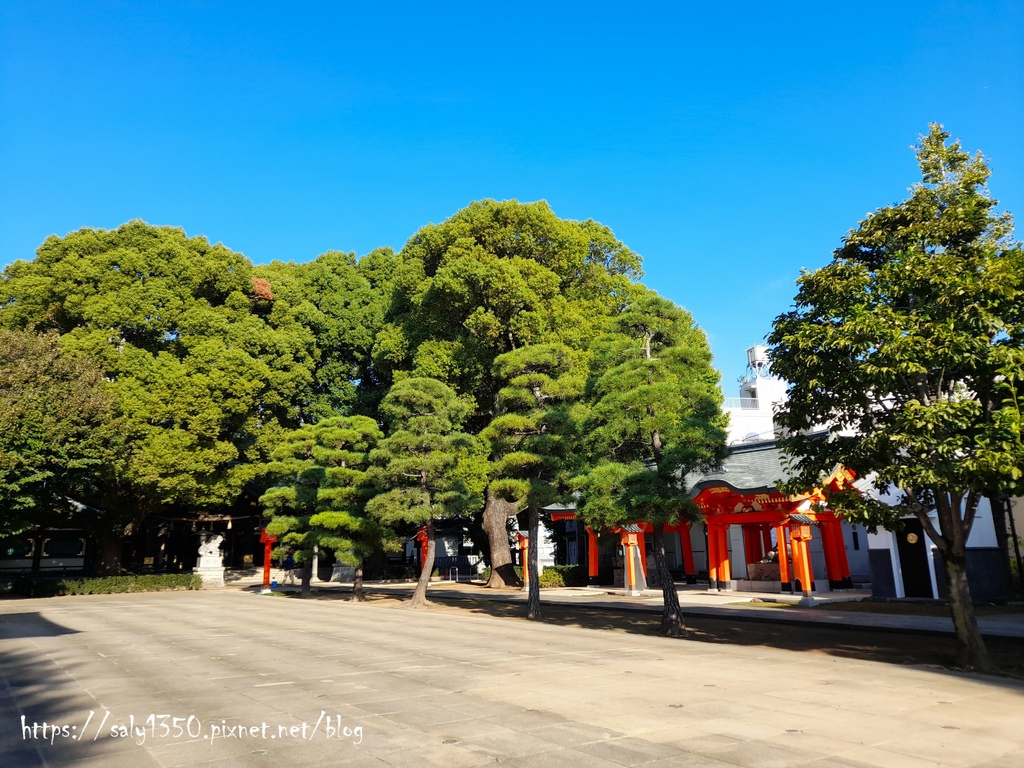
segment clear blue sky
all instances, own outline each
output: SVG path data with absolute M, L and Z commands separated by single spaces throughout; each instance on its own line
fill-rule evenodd
M 112 228 L 133 218 L 175 226 L 225 244 L 259 263 L 275 259 L 306 261 L 331 248 L 365 253 L 381 244 L 399 248 L 419 226 L 443 220 L 476 198 L 546 200 L 562 218 L 596 218 L 645 258 L 646 284 L 691 310 L 709 336 L 727 395 L 735 395 L 746 347 L 762 340 L 773 318 L 790 307 L 799 270 L 824 265 L 844 234 L 870 210 L 902 199 L 918 175 L 910 144 L 935 120 L 992 161 L 991 189 L 1003 208 L 1024 216 L 1024 7 L 1019 0 L 975 2 L 739 3 L 513 3 L 215 3 L 50 2 L 5 0 L 0 5 L 0 265 L 30 257 L 44 238 L 86 226 Z

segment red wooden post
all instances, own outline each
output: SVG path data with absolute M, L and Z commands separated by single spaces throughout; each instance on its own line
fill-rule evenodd
M 796 580 L 800 582 L 803 597 L 801 604 L 813 604 L 812 594 L 813 588 L 813 580 L 808 543 L 812 537 L 810 525 L 800 523 L 790 520 L 790 535 L 792 548 L 793 568 Z
M 784 525 L 776 526 L 777 556 L 780 572 L 780 580 L 781 584 L 789 588 L 785 591 L 792 591 L 792 578 L 790 572 L 787 547 L 787 530 Z
M 826 575 L 829 582 L 830 588 L 838 588 L 842 578 L 839 565 L 835 530 L 833 524 L 822 520 L 819 524 L 826 566 Z
M 842 584 L 843 588 L 848 588 L 852 589 L 853 586 L 845 541 L 842 528 L 842 521 L 838 519 L 834 525 L 837 542 L 837 558 L 840 569 Z
M 755 525 L 751 524 L 741 526 L 743 532 L 746 560 L 746 564 L 750 564 L 760 562 L 764 555 L 761 547 L 762 543 L 762 538 L 758 529 Z
M 719 528 L 719 585 L 724 583 L 726 588 L 729 588 L 731 579 L 731 563 L 729 555 L 729 525 L 721 525 Z
M 264 553 L 263 576 L 263 593 L 270 593 L 270 584 L 272 545 L 277 542 L 277 538 L 268 534 L 266 528 L 262 528 L 261 533 L 260 542 L 264 544 L 265 548 Z
M 598 584 L 599 559 L 598 556 L 598 536 L 589 525 L 586 529 L 588 537 L 587 544 L 588 574 L 588 579 L 590 584 Z
M 827 529 L 831 553 L 832 571 L 829 575 L 830 585 L 833 589 L 844 589 L 852 587 L 844 537 L 840 520 L 836 519 L 825 522 L 820 526 L 823 531 Z
M 713 524 L 708 524 L 707 529 L 707 549 L 709 584 L 709 590 L 716 590 L 719 588 L 718 583 L 719 577 L 719 551 L 718 526 Z

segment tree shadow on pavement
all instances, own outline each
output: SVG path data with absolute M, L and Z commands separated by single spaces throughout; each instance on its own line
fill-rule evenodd
M 953 635 L 910 633 L 851 627 L 836 628 L 786 622 L 775 623 L 761 619 L 729 619 L 701 616 L 685 616 L 689 642 L 772 648 L 828 655 L 852 659 L 928 667 L 944 670 L 954 670 L 955 652 Z M 542 623 L 660 637 L 660 612 L 622 611 L 547 603 L 542 606 Z M 436 610 L 484 615 L 492 617 L 526 621 L 526 603 L 467 598 L 447 599 L 439 595 L 431 595 L 438 604 Z M 985 641 L 1002 675 L 1024 680 L 1024 641 L 989 636 Z M 368 604 L 382 605 L 388 600 L 377 597 Z

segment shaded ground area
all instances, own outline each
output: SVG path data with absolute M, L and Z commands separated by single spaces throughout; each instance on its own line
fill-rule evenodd
M 742 646 L 757 646 L 887 663 L 953 669 L 955 660 L 954 642 L 951 636 L 899 632 L 874 629 L 834 628 L 746 619 L 738 616 L 734 619 L 688 616 L 686 622 L 691 641 Z M 660 628 L 660 614 L 548 603 L 542 606 L 542 623 L 577 627 L 587 629 L 656 636 Z M 432 611 L 481 615 L 526 622 L 525 604 L 462 597 L 451 599 L 442 594 L 431 594 Z M 986 639 L 986 644 L 1002 675 L 1024 680 L 1024 642 L 1015 639 L 991 637 Z M 365 605 L 393 608 L 401 605 L 401 599 L 370 593 Z M 328 600 L 350 600 L 350 593 L 337 591 L 313 592 L 309 599 Z M 871 603 L 840 603 L 829 608 L 887 605 L 893 610 L 876 612 L 900 613 L 901 604 Z M 916 615 L 949 615 L 942 605 L 915 605 L 911 607 L 938 611 Z M 790 607 L 780 604 L 780 611 Z M 990 606 L 1004 609 L 1008 606 Z

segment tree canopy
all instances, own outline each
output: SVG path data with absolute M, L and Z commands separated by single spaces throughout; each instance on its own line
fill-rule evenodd
M 625 303 L 641 270 L 639 257 L 614 238 L 610 230 L 592 221 L 577 222 L 557 218 L 546 203 L 486 200 L 473 203 L 441 224 L 425 226 L 412 237 L 400 253 L 394 279 L 394 299 L 373 355 L 383 376 L 395 371 L 438 378 L 460 393 L 473 395 L 477 405 L 470 417 L 471 431 L 478 431 L 493 415 L 499 383 L 494 375 L 493 362 L 499 355 L 532 343 L 560 342 L 578 350 L 587 346 L 603 319 Z
M 275 302 L 283 301 L 294 318 L 313 335 L 313 377 L 308 398 L 300 404 L 301 416 L 305 422 L 350 413 L 373 414 L 382 394 L 374 375 L 370 355 L 390 301 L 390 282 L 395 264 L 395 254 L 388 248 L 379 248 L 357 260 L 355 254 L 330 251 L 307 263 L 272 262 L 268 265 L 254 268 L 255 280 L 265 281 L 264 306 L 268 308 Z
M 154 227 L 136 220 L 112 231 L 84 229 L 61 238 L 51 236 L 39 249 L 35 260 L 11 263 L 0 282 L 0 326 L 58 333 L 64 348 L 88 356 L 101 367 L 120 414 L 122 435 L 126 442 L 123 472 L 96 484 L 86 502 L 103 511 L 113 533 L 119 537 L 125 527 L 158 506 L 199 509 L 231 504 L 255 476 L 281 430 L 294 424 L 311 382 L 313 338 L 309 330 L 296 320 L 285 302 L 267 303 L 263 286 L 254 284 L 251 265 L 244 256 L 203 238 L 189 238 L 178 228 Z M 112 546 L 107 559 L 117 559 Z
M 39 335 L 30 332 L 0 329 L 0 507 L 5 511 L 0 521 L 0 537 L 30 526 L 75 524 L 75 500 L 88 496 L 90 487 L 119 462 L 120 433 L 115 401 L 105 384 L 100 368 L 83 356 L 62 350 L 56 333 Z
M 475 402 L 465 424 L 468 431 L 478 435 L 496 415 L 499 391 L 504 385 L 493 363 L 502 355 L 532 344 L 563 344 L 573 350 L 584 350 L 605 328 L 607 321 L 629 301 L 640 273 L 640 258 L 614 237 L 609 229 L 593 221 L 559 220 L 546 203 L 484 200 L 469 205 L 441 224 L 422 227 L 401 250 L 394 273 L 392 300 L 372 355 L 375 374 L 385 384 L 406 375 L 436 378 Z M 520 508 L 489 488 L 483 518 L 490 545 L 491 585 L 498 586 L 514 580 L 505 521 Z
M 905 202 L 879 209 L 848 234 L 829 265 L 801 276 L 794 309 L 777 317 L 770 339 L 773 372 L 789 381 L 788 399 L 776 417 L 789 434 L 782 447 L 792 458 L 796 474 L 790 483 L 810 487 L 839 464 L 874 480 L 881 490 L 898 489 L 901 501 L 893 507 L 851 494 L 836 495 L 829 502 L 849 518 L 892 527 L 902 515 L 915 515 L 944 560 L 961 665 L 985 669 L 989 663 L 974 616 L 965 570 L 965 545 L 983 495 L 1022 491 L 1024 421 L 1019 408 L 1024 362 L 1024 259 L 1019 243 L 1013 242 L 1010 215 L 997 213 L 986 186 L 990 171 L 982 155 L 971 156 L 938 125 L 932 125 L 916 149 L 922 178 Z M 828 436 L 815 435 L 820 424 Z
M 365 434 L 379 459 L 373 473 L 385 486 L 373 504 L 379 526 L 417 524 L 470 512 L 484 490 L 484 523 L 491 545 L 492 580 L 512 573 L 506 521 L 524 506 L 536 506 L 553 493 L 551 425 L 579 391 L 594 342 L 639 294 L 640 258 L 597 222 L 558 219 L 545 203 L 483 200 L 415 233 L 398 255 L 384 247 L 363 256 L 330 250 L 308 263 L 277 261 L 256 268 L 242 254 L 177 229 L 132 221 L 114 230 L 86 229 L 46 240 L 33 261 L 14 261 L 0 278 L 0 328 L 55 334 L 63 351 L 97 366 L 97 390 L 108 396 L 119 443 L 103 471 L 88 471 L 88 484 L 76 481 L 71 467 L 93 460 L 65 458 L 66 480 L 83 502 L 101 511 L 108 535 L 102 560 L 107 570 L 116 570 L 120 538 L 155 510 L 182 517 L 220 511 L 261 497 L 276 516 L 270 526 L 303 556 L 308 546 L 328 545 L 358 561 L 363 534 L 373 527 L 357 514 L 366 487 L 346 458 L 340 468 L 306 454 L 340 418 L 369 417 L 390 430 L 386 441 Z M 439 483 L 428 489 L 429 515 L 399 469 L 412 447 L 439 463 L 418 467 Z M 447 415 L 424 433 L 410 427 L 428 417 L 411 411 L 413 399 L 431 396 Z M 547 359 L 570 362 L 576 394 L 564 395 L 567 371 L 542 368 Z M 509 444 L 511 419 L 536 432 L 517 449 Z M 323 505 L 330 494 L 351 499 L 332 511 Z M 441 441 L 427 450 L 427 433 Z

